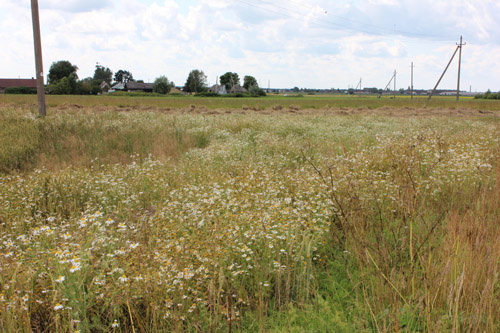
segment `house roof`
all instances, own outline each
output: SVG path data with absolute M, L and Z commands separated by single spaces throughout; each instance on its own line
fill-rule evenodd
M 125 84 L 123 83 L 118 83 L 114 85 L 111 88 L 115 90 L 121 90 L 125 89 Z
M 0 79 L 0 89 L 8 88 L 13 87 L 20 87 L 37 88 L 37 80 L 35 79 Z
M 154 84 L 152 83 L 145 83 L 131 82 L 127 82 L 125 85 L 127 90 L 152 90 Z
M 211 92 L 222 94 L 226 94 L 227 93 L 226 89 L 227 88 L 223 85 L 215 84 L 217 85 L 213 85 L 209 90 Z
M 246 89 L 239 84 L 237 84 L 233 86 L 230 91 L 231 93 L 238 92 L 247 92 L 247 89 Z

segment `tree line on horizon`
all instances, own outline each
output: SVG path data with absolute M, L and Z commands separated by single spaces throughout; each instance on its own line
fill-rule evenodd
M 106 82 L 109 87 L 118 83 L 127 83 L 132 82 L 145 83 L 141 80 L 135 80 L 131 71 L 121 69 L 113 73 L 110 68 L 97 64 L 93 76 L 79 80 L 77 72 L 79 67 L 66 60 L 53 62 L 48 72 L 46 90 L 48 94 L 55 94 L 96 95 L 102 92 L 101 83 Z M 202 70 L 195 69 L 189 73 L 185 83 L 182 88 L 183 92 L 191 94 L 198 94 L 204 96 L 216 95 L 216 93 L 211 93 L 208 86 L 207 77 Z M 170 81 L 165 74 L 156 78 L 153 83 L 153 92 L 160 94 L 168 94 L 175 86 L 174 82 Z M 256 79 L 253 76 L 247 75 L 243 77 L 243 86 L 251 96 L 265 96 L 265 92 L 259 87 Z M 225 87 L 228 92 L 235 86 L 240 84 L 240 79 L 238 74 L 233 72 L 227 72 L 220 77 L 220 85 Z

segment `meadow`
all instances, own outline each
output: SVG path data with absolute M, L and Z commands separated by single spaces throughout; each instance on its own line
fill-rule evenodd
M 228 99 L 185 97 L 152 98 L 48 96 L 48 117 L 36 117 L 36 96 L 0 96 L 0 330 L 7 332 L 60 332 L 257 331 L 290 332 L 455 331 L 496 332 L 500 330 L 500 135 L 500 102 L 468 99 L 456 104 L 452 98 L 423 99 L 304 96 L 300 97 L 277 96 L 254 99 Z

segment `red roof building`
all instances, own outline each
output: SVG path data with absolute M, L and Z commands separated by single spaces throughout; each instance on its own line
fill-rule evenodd
M 37 88 L 37 80 L 33 78 L 31 79 L 0 79 L 0 93 L 3 93 L 6 88 L 16 87 L 20 87 Z

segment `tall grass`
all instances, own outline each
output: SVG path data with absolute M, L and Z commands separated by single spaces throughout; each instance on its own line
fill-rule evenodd
M 208 144 L 208 139 L 203 130 L 193 129 L 190 118 L 148 113 L 139 116 L 126 113 L 73 111 L 51 114 L 45 119 L 40 119 L 28 114 L 22 114 L 12 108 L 0 112 L 0 140 L 4 143 L 0 148 L 0 172 L 23 171 L 39 168 L 59 169 L 70 166 L 89 167 L 96 159 L 108 164 L 131 162 L 134 154 L 146 157 L 151 154 L 160 159 L 177 158 L 188 149 L 195 147 L 202 148 Z
M 224 114 L 215 116 L 150 112 L 77 111 L 61 110 L 42 119 L 32 116 L 28 107 L 1 110 L 2 141 L 9 143 L 0 147 L 0 309 L 1 331 L 245 331 L 498 331 L 500 312 L 499 275 L 500 236 L 499 205 L 500 183 L 498 122 L 496 118 L 432 118 L 412 119 L 370 116 Z

